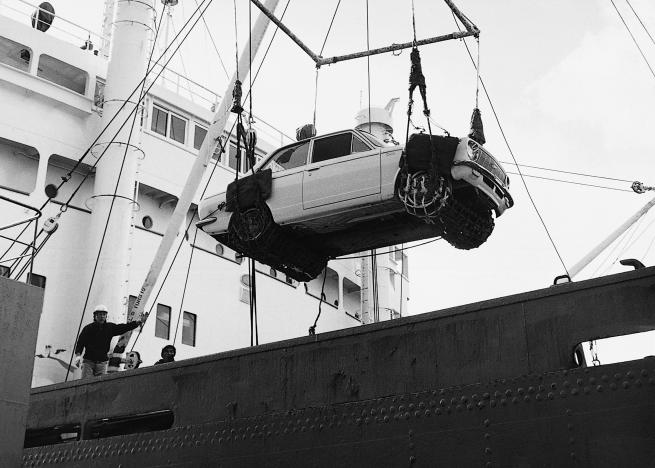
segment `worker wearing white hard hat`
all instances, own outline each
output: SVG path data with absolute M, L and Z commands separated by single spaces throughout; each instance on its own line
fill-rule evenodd
M 107 321 L 108 310 L 105 305 L 99 304 L 93 310 L 93 322 L 85 326 L 79 335 L 75 349 L 75 353 L 76 357 L 74 363 L 75 367 L 82 367 L 82 379 L 107 373 L 108 355 L 112 338 L 134 329 L 142 325 L 142 321 L 135 321 L 123 324 L 117 324 Z

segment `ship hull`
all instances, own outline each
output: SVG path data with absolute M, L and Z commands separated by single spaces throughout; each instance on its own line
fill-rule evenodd
M 589 466 L 650 466 L 655 458 L 655 357 L 593 367 L 579 366 L 574 357 L 576 346 L 587 340 L 654 330 L 655 268 L 570 284 L 373 325 L 281 342 L 81 382 L 65 383 L 32 391 L 27 443 L 44 443 L 43 429 L 67 426 L 80 440 L 25 449 L 23 466 L 195 466 Z

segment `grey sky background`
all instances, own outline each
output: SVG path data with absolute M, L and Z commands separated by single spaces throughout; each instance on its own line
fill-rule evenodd
M 481 74 L 518 163 L 655 184 L 652 170 L 655 80 L 609 0 L 456 0 L 456 4 L 481 29 Z M 487 243 L 473 251 L 457 251 L 442 240 L 410 250 L 410 310 L 413 314 L 549 286 L 555 276 L 565 273 L 518 175 L 511 175 L 511 191 L 517 205 L 496 221 L 496 229 Z M 573 264 L 653 196 L 528 178 L 524 179 L 567 268 Z M 313 119 L 316 72 L 312 60 L 279 31 L 254 85 L 253 112 L 292 136 L 296 127 Z M 475 98 L 475 71 L 461 40 L 421 47 L 432 117 L 456 136 L 466 135 Z M 368 104 L 367 60 L 361 59 L 320 68 L 318 82 L 317 127 L 320 134 L 353 126 L 356 112 Z M 394 113 L 396 139 L 404 142 L 409 66 L 409 50 L 399 56 L 385 55 L 370 58 L 370 93 L 372 106 L 381 106 L 394 97 L 401 97 Z M 175 59 L 172 67 L 221 94 L 229 82 L 201 21 L 181 49 L 183 60 Z M 625 270 L 617 261 L 632 256 L 649 265 L 655 264 L 655 213 L 649 214 L 615 246 L 581 274 L 578 280 Z M 412 40 L 411 0 L 369 0 L 370 48 Z M 321 49 L 337 0 L 292 0 L 283 21 L 317 54 Z M 328 56 L 366 50 L 366 0 L 342 0 L 323 55 Z M 214 0 L 205 17 L 229 75 L 236 68 L 233 0 Z M 434 0 L 415 0 L 417 38 L 421 39 L 457 30 L 446 3 Z M 97 31 L 101 29 L 103 1 L 55 0 L 56 11 Z M 504 162 L 513 161 L 482 89 L 479 98 L 487 139 L 486 148 Z M 655 46 L 633 14 L 626 0 L 614 0 L 651 64 L 655 67 Z M 579 177 L 524 168 L 523 173 L 629 190 L 630 183 Z M 651 33 L 655 36 L 655 4 L 649 0 L 629 0 Z M 238 47 L 244 48 L 248 33 L 248 1 L 237 0 Z M 173 11 L 172 27 L 178 30 L 196 6 L 196 0 L 182 0 Z M 270 28 L 254 66 L 258 66 L 274 28 Z M 426 123 L 417 104 L 413 119 L 421 127 Z M 287 0 L 281 0 L 275 15 L 280 16 Z M 477 53 L 475 40 L 467 39 L 471 52 Z M 516 168 L 506 163 L 504 168 L 515 173 Z M 652 346 L 652 334 L 643 342 Z M 259 10 L 252 6 L 253 21 Z

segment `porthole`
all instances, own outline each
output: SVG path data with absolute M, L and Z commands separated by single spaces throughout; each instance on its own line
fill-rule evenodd
M 243 255 L 239 254 L 240 253 L 235 253 L 235 262 L 239 264 L 241 264 L 243 261 Z
M 240 281 L 242 285 L 243 286 L 247 288 L 251 287 L 250 286 L 250 276 L 246 274 L 245 274 L 241 276 Z
M 150 229 L 153 227 L 153 221 L 151 217 L 149 216 L 144 216 L 142 219 L 142 223 L 143 227 L 149 230 Z
M 215 247 L 215 251 L 217 255 L 223 256 L 224 252 L 224 248 L 221 243 L 217 243 Z
M 276 278 L 277 276 L 277 272 L 274 268 L 270 268 L 269 273 L 270 276 Z

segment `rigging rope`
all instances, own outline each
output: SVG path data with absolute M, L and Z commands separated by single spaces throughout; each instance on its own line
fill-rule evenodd
M 165 56 L 175 42 L 192 20 L 195 15 L 207 0 L 203 0 L 199 8 L 195 10 L 179 32 L 159 57 L 146 72 L 146 76 L 138 83 L 127 98 L 107 124 L 103 127 L 97 137 L 91 143 L 58 185 L 55 189 L 56 192 L 66 183 L 70 180 L 74 171 L 82 164 L 82 162 L 95 146 L 106 131 L 114 121 L 133 96 L 142 86 L 145 82 L 148 76 Z M 148 87 L 145 93 L 146 95 L 154 85 L 156 81 L 163 72 L 197 23 L 209 6 L 213 0 L 208 0 L 207 4 L 186 33 L 171 55 L 161 67 L 161 69 L 156 75 L 153 81 Z M 104 149 L 91 167 L 91 169 L 95 168 L 106 152 L 110 144 L 114 142 L 116 137 L 127 123 L 132 115 L 132 113 L 137 111 L 138 107 L 137 105 L 128 115 L 109 141 L 108 145 Z M 90 173 L 91 172 L 87 172 L 82 181 L 68 199 L 60 208 L 60 214 L 68 210 L 68 206 Z M 16 241 L 28 230 L 29 222 L 15 237 Z M 43 210 L 49 203 L 53 201 L 53 197 L 49 196 L 39 209 Z M 4 253 L 0 256 L 0 260 L 6 255 L 16 242 L 12 242 Z M 44 230 L 40 229 L 39 235 Z M 141 104 L 140 100 L 137 104 Z
M 368 104 L 368 120 L 369 132 L 371 132 L 371 125 L 372 127 L 371 118 L 371 85 L 370 62 L 370 55 L 367 55 L 367 82 Z M 367 52 L 370 51 L 370 40 L 369 17 L 369 4 L 368 0 L 366 0 L 366 40 Z
M 647 58 L 643 52 L 637 41 L 630 28 L 627 24 L 624 19 L 613 0 L 610 0 L 615 10 L 628 32 L 639 52 L 645 62 L 651 73 L 651 74 L 655 79 L 655 72 Z
M 618 188 L 599 185 L 559 179 L 547 177 L 528 174 L 520 174 L 516 172 L 506 171 L 506 174 L 517 175 L 521 175 L 522 177 L 526 177 L 549 181 L 564 183 L 575 185 L 590 187 L 598 188 L 615 191 L 634 193 L 634 191 L 632 190 Z
M 146 317 L 147 318 L 153 310 L 157 300 L 164 287 L 183 244 L 184 238 L 180 242 L 158 291 L 154 298 Z M 278 26 L 276 28 L 266 50 L 253 79 L 253 83 L 255 82 L 268 54 L 279 28 Z M 203 198 L 207 190 L 215 172 L 219 164 L 215 164 L 207 181 L 200 197 Z M 225 141 L 226 144 L 228 144 L 237 123 L 235 120 Z M 280 20 L 282 20 L 290 4 L 291 0 L 287 0 L 285 7 L 281 15 Z M 142 332 L 142 329 L 140 329 L 132 345 L 131 350 L 133 350 Z M 220 154 L 225 153 L 225 146 L 220 138 L 219 140 Z M 185 231 L 187 234 L 191 226 L 193 219 L 191 219 Z
M 481 75 L 480 78 L 480 83 L 484 92 L 500 131 L 502 137 L 515 165 L 516 165 L 520 178 L 532 205 L 540 221 L 555 252 L 558 259 L 567 275 L 570 276 L 568 270 L 549 230 L 541 214 L 538 209 L 526 182 L 519 165 L 509 143 L 499 119 L 498 115 L 492 102 Z M 475 68 L 475 62 L 468 46 L 467 42 L 463 39 L 462 41 L 471 60 Z M 462 31 L 456 17 L 453 12 L 453 17 L 458 30 Z
M 157 292 L 146 315 L 145 313 L 146 320 L 152 312 L 171 272 L 177 258 L 181 250 L 182 245 L 184 244 L 185 238 L 193 224 L 193 217 L 191 217 L 185 230 L 185 235 L 181 237 L 180 242 Z M 204 197 L 215 172 L 219 164 L 214 164 L 206 183 L 200 196 L 201 200 Z M 230 141 L 231 136 L 236 124 L 236 121 L 232 126 L 225 141 L 226 143 Z M 142 329 L 140 329 L 132 345 L 131 350 L 133 350 L 142 332 Z M 220 146 L 219 154 L 221 154 L 224 150 L 223 140 L 219 139 L 218 147 Z
M 325 297 L 324 290 L 327 274 L 327 265 L 323 271 L 323 278 L 318 307 L 318 312 L 313 325 L 309 327 L 309 335 L 311 336 L 315 335 L 317 323 L 321 315 L 322 309 L 321 307 Z
M 633 7 L 630 1 L 631 0 L 626 0 L 626 2 L 629 6 L 635 16 L 636 17 L 646 33 L 649 37 L 655 46 L 655 40 L 642 20 Z
M 338 0 L 327 31 L 322 45 L 320 51 L 318 55 L 321 56 L 324 50 L 336 16 L 341 2 L 341 0 Z M 318 90 L 318 84 L 320 64 L 316 66 L 315 84 L 314 103 L 313 122 L 314 128 L 316 125 L 317 102 Z
M 196 229 L 194 235 L 192 243 L 190 245 L 191 250 L 183 287 L 179 310 L 178 314 L 178 318 L 172 343 L 175 344 L 179 326 L 183 313 L 184 302 L 188 284 L 193 257 L 196 249 L 193 247 L 195 246 L 198 232 L 198 229 Z M 182 243 L 186 237 L 186 233 L 182 238 Z M 193 213 L 191 217 L 193 220 Z
M 133 118 L 126 142 L 118 142 L 125 144 L 125 149 L 119 170 L 114 190 L 100 242 L 84 304 L 81 313 L 73 349 L 76 347 L 83 321 L 85 312 L 88 305 L 100 258 L 109 226 L 109 224 L 115 203 L 128 152 L 130 149 L 130 143 L 136 122 L 138 112 L 134 111 L 126 119 Z M 155 35 L 150 53 L 149 53 L 145 76 L 141 82 L 141 89 L 139 95 L 139 99 L 134 107 L 135 111 L 139 107 L 139 103 L 143 100 L 147 92 L 145 89 L 148 73 L 153 57 L 157 39 L 165 9 L 164 7 L 155 31 Z M 71 351 L 71 355 L 65 379 L 66 382 L 67 380 L 75 353 Z
M 410 250 L 414 248 L 419 247 L 441 240 L 441 237 L 436 237 L 421 243 L 406 247 L 403 247 L 398 250 L 405 251 Z M 356 259 L 367 258 L 371 254 L 367 254 L 363 255 L 353 256 L 348 256 L 333 258 L 332 261 L 339 260 L 345 260 Z
M 209 27 L 203 15 L 202 20 L 211 42 L 216 52 L 222 68 L 228 80 L 230 79 L 230 77 L 217 46 L 213 36 Z M 198 5 L 198 1 L 194 0 L 197 7 Z

